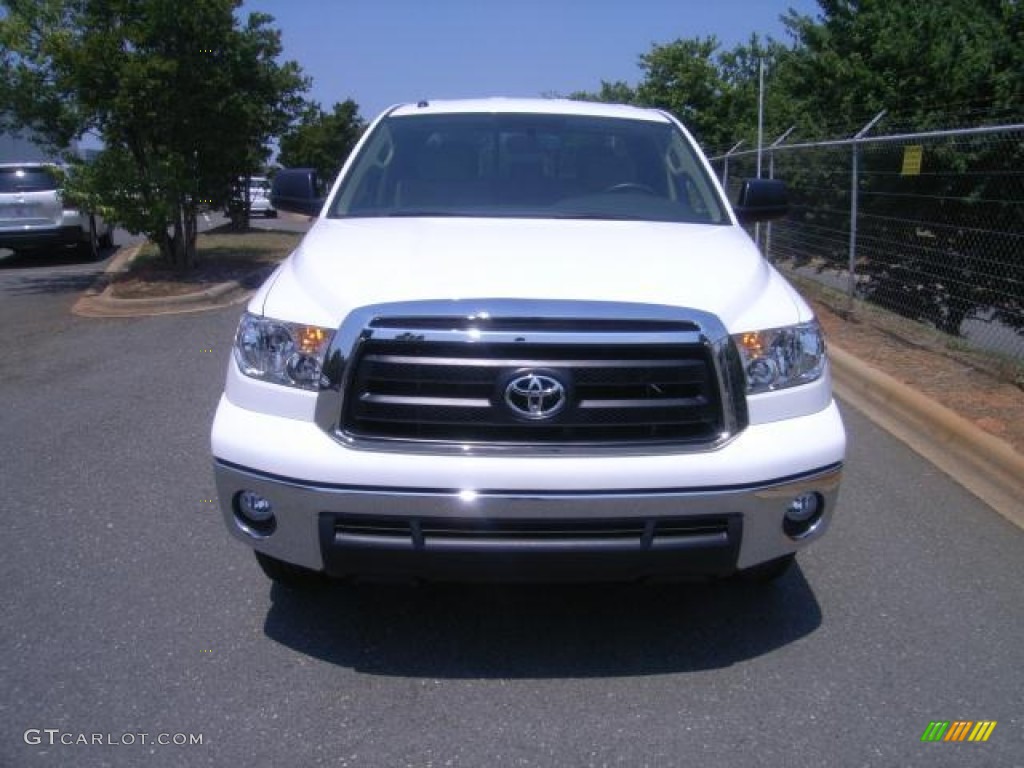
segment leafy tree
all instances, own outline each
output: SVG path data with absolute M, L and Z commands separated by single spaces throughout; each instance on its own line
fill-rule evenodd
M 349 99 L 334 105 L 331 113 L 325 113 L 317 102 L 308 104 L 297 124 L 281 136 L 278 162 L 285 167 L 309 167 L 316 168 L 321 179 L 332 179 L 337 175 L 349 154 L 364 131 L 366 124 L 359 115 L 357 103 Z
M 785 21 L 798 42 L 779 75 L 780 86 L 799 109 L 796 119 L 805 134 L 853 133 L 878 111 L 889 110 L 883 125 L 891 132 L 927 130 L 993 121 L 1020 121 L 1024 113 L 1021 97 L 1024 92 L 1024 5 L 1013 0 L 818 0 L 822 12 L 818 20 L 791 14 Z M 861 287 L 867 298 L 907 317 L 932 323 L 945 332 L 959 336 L 962 321 L 971 316 L 993 316 L 1006 324 L 1024 330 L 1024 265 L 1018 256 L 1017 233 L 1024 227 L 1019 169 L 1024 159 L 1021 142 L 1003 139 L 929 141 L 925 147 L 926 174 L 909 178 L 899 175 L 900 159 L 895 153 L 873 148 L 862 153 L 858 239 L 862 244 L 859 270 L 869 278 Z M 842 230 L 846 225 L 837 211 L 829 227 Z
M 636 90 L 623 81 L 610 82 L 602 80 L 600 90 L 594 93 L 582 91 L 573 92 L 569 95 L 570 99 L 581 101 L 589 101 L 616 104 L 637 104 L 637 97 Z
M 0 23 L 0 110 L 14 127 L 26 127 L 57 149 L 90 131 L 98 135 L 105 147 L 93 165 L 76 167 L 70 182 L 74 196 L 130 230 L 147 234 L 168 262 L 182 269 L 195 265 L 196 216 L 201 204 L 225 202 L 233 179 L 257 169 L 266 157 L 267 140 L 285 127 L 298 109 L 307 84 L 295 62 L 279 64 L 280 38 L 266 14 L 251 14 L 242 26 L 234 19 L 241 0 L 0 0 L 7 13 Z
M 715 37 L 678 39 L 670 43 L 654 45 L 650 51 L 639 58 L 643 77 L 636 87 L 621 81 L 602 81 L 600 90 L 595 93 L 581 91 L 570 94 L 573 99 L 638 105 L 665 109 L 679 118 L 706 148 L 729 147 L 742 137 L 752 144 L 756 136 L 759 71 L 760 61 L 765 61 L 767 81 L 771 81 L 774 72 L 788 50 L 782 44 L 753 35 L 747 43 L 724 52 Z M 784 96 L 768 89 L 769 113 L 778 115 L 775 126 L 785 119 Z
M 640 66 L 645 76 L 636 89 L 637 101 L 642 104 L 668 110 L 683 122 L 700 142 L 707 144 L 717 135 L 715 106 L 724 88 L 715 57 L 721 43 L 713 36 L 703 38 L 681 39 L 662 45 L 654 45 L 649 52 L 640 56 Z
M 1008 109 L 1020 115 L 1024 64 L 1022 29 L 1024 7 L 1016 0 L 846 0 L 819 0 L 821 14 L 817 19 L 792 12 L 783 20 L 797 43 L 781 84 L 800 104 L 805 133 L 833 136 L 838 130 L 855 131 L 881 110 L 889 110 L 888 127 L 915 131 L 953 127 L 955 123 L 977 124 L 990 114 L 1005 117 Z
M 720 91 L 713 107 L 713 127 L 707 145 L 727 149 L 743 138 L 749 147 L 756 146 L 758 106 L 762 64 L 764 68 L 764 141 L 771 141 L 794 123 L 797 112 L 789 93 L 777 87 L 777 73 L 786 66 L 789 49 L 780 42 L 753 34 L 748 41 L 729 50 L 720 52 L 716 58 Z

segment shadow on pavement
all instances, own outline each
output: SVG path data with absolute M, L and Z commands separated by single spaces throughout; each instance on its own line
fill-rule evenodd
M 43 276 L 21 277 L 6 282 L 4 292 L 11 295 L 28 295 L 51 294 L 82 292 L 92 286 L 97 277 L 95 273 L 87 274 L 52 274 Z
M 264 629 L 267 636 L 299 652 L 368 674 L 444 678 L 536 678 L 633 676 L 723 668 L 767 653 L 812 633 L 821 623 L 821 609 L 799 567 L 794 568 L 774 585 L 756 586 L 734 583 L 661 585 L 513 586 L 445 585 L 405 586 L 337 584 L 317 593 L 297 593 L 274 584 Z
M 4 279 L 4 292 L 13 295 L 51 294 L 81 292 L 92 286 L 108 261 L 118 250 L 117 246 L 100 250 L 100 258 L 94 260 L 88 259 L 73 248 L 17 253 L 4 252 L 0 257 L 0 274 Z

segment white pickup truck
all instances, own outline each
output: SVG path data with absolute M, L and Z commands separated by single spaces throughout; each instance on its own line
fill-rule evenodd
M 314 171 L 281 171 L 271 192 L 274 208 L 319 216 L 301 244 L 254 295 L 241 319 L 212 431 L 215 477 L 228 530 L 253 548 L 267 576 L 287 585 L 310 585 L 331 577 L 481 580 L 615 580 L 741 576 L 766 581 L 784 573 L 798 550 L 823 535 L 835 510 L 846 439 L 833 397 L 822 332 L 806 302 L 761 256 L 740 224 L 786 214 L 786 188 L 778 181 L 747 180 L 732 208 L 691 135 L 664 111 L 556 100 L 489 99 L 410 103 L 389 109 L 369 127 L 326 197 L 319 197 Z

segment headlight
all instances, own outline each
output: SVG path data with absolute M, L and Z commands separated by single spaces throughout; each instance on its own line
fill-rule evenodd
M 318 389 L 324 357 L 333 335 L 332 331 L 324 328 L 279 321 L 246 312 L 242 317 L 234 340 L 234 358 L 241 372 L 250 377 L 278 384 L 312 390 Z
M 748 395 L 791 387 L 812 382 L 822 375 L 826 359 L 824 339 L 817 321 L 781 328 L 737 334 L 733 338 L 740 353 L 746 378 Z

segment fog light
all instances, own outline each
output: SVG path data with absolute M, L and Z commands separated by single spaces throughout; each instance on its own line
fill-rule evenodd
M 257 522 L 265 522 L 273 517 L 271 502 L 267 499 L 252 491 L 244 491 L 239 494 L 239 510 L 248 518 Z
M 824 500 L 818 492 L 807 492 L 796 496 L 789 504 L 786 510 L 783 527 L 786 534 L 792 538 L 797 538 L 807 535 L 815 526 L 822 516 L 824 511 Z
M 266 536 L 272 533 L 276 527 L 276 522 L 273 512 L 273 505 L 268 499 L 255 492 L 246 490 L 236 494 L 234 502 L 235 516 L 242 529 L 254 536 Z

